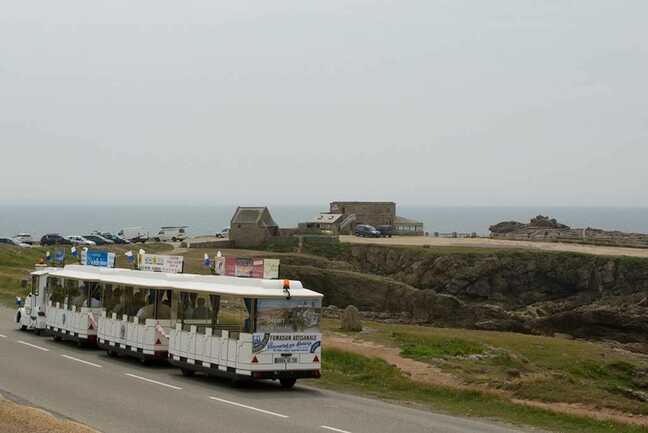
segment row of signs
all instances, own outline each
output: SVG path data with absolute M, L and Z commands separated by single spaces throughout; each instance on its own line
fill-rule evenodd
M 244 258 L 230 256 L 226 257 L 220 256 L 206 262 L 213 263 L 213 272 L 218 275 L 253 278 L 278 279 L 280 260 L 265 258 Z M 170 273 L 182 273 L 184 266 L 184 257 L 171 255 L 147 254 L 142 250 L 139 251 L 137 265 L 138 269 L 144 271 Z M 115 268 L 116 254 L 112 252 L 89 250 L 85 248 L 81 250 L 80 261 L 82 265 L 90 266 Z M 65 250 L 55 250 L 54 255 L 54 261 L 63 262 L 65 258 Z M 129 251 L 125 253 L 130 263 L 133 259 L 133 253 Z M 77 257 L 76 250 L 73 246 L 72 256 Z M 48 262 L 51 258 L 49 251 L 46 255 Z

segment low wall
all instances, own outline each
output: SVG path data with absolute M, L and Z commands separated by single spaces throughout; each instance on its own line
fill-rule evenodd
M 203 241 L 191 242 L 188 244 L 188 248 L 216 249 L 218 248 L 222 249 L 226 249 L 233 248 L 233 242 L 229 240 L 225 239 L 219 240 Z

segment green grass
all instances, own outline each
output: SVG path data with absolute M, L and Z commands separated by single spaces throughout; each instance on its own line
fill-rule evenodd
M 465 356 L 475 354 L 481 354 L 485 351 L 485 347 L 481 344 L 454 337 L 434 336 L 421 337 L 405 333 L 393 332 L 392 337 L 399 342 L 401 349 L 401 355 L 419 360 L 432 358 L 451 357 Z
M 550 403 L 577 403 L 648 416 L 648 404 L 632 397 L 631 392 L 648 392 L 648 380 L 644 379 L 648 370 L 648 361 L 641 355 L 611 350 L 607 345 L 597 343 L 548 337 L 510 333 L 365 322 L 365 332 L 353 334 L 353 338 L 364 339 L 388 346 L 401 348 L 401 356 L 429 363 L 455 376 L 463 382 L 477 389 L 498 389 L 510 394 L 512 398 Z M 339 330 L 339 321 L 323 320 L 324 330 Z
M 644 428 L 629 426 L 611 422 L 596 421 L 588 418 L 561 414 L 550 411 L 512 403 L 506 399 L 476 391 L 468 391 L 423 385 L 412 382 L 397 369 L 381 360 L 336 350 L 325 349 L 323 356 L 323 374 L 318 386 L 337 389 L 368 395 L 386 400 L 415 402 L 434 410 L 438 410 L 455 415 L 489 418 L 514 424 L 531 426 L 562 433 L 632 433 L 647 432 Z

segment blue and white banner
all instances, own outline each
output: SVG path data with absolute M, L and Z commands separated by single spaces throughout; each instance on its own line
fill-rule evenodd
M 92 251 L 83 249 L 81 255 L 81 264 L 89 266 L 105 267 L 114 268 L 115 264 L 115 254 L 111 252 L 101 251 Z
M 62 250 L 55 250 L 54 257 L 55 262 L 61 263 L 64 261 L 65 257 L 65 250 L 61 249 Z
M 255 333 L 252 337 L 253 353 L 263 352 L 272 353 L 317 353 L 321 347 L 321 334 L 286 334 L 264 333 Z

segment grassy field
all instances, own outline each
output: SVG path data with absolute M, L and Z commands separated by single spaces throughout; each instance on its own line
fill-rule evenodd
M 453 413 L 497 418 L 512 422 L 526 424 L 561 432 L 625 432 L 648 431 L 648 429 L 592 420 L 575 416 L 552 413 L 546 410 L 531 408 L 513 403 L 520 400 L 554 404 L 573 404 L 593 410 L 605 410 L 610 412 L 640 415 L 648 415 L 648 403 L 642 398 L 648 395 L 648 361 L 645 356 L 615 350 L 604 344 L 522 334 L 413 326 L 367 322 L 363 333 L 341 334 L 338 320 L 323 320 L 323 330 L 328 335 L 347 335 L 357 341 L 366 341 L 399 349 L 401 356 L 428 363 L 455 377 L 464 385 L 463 389 L 450 389 L 412 382 L 396 368 L 381 361 L 339 351 L 328 351 L 323 363 L 327 373 L 322 382 L 326 386 L 339 387 L 388 399 L 414 401 Z
M 380 360 L 342 351 L 325 349 L 323 356 L 323 375 L 319 382 L 311 381 L 312 385 L 370 396 L 400 403 L 411 402 L 436 411 L 442 411 L 453 415 L 481 417 L 524 426 L 530 426 L 557 433 L 645 433 L 648 429 L 638 426 L 632 426 L 613 422 L 599 421 L 584 417 L 557 413 L 552 411 L 513 403 L 507 399 L 476 391 L 470 391 L 423 385 L 410 381 L 399 369 Z

